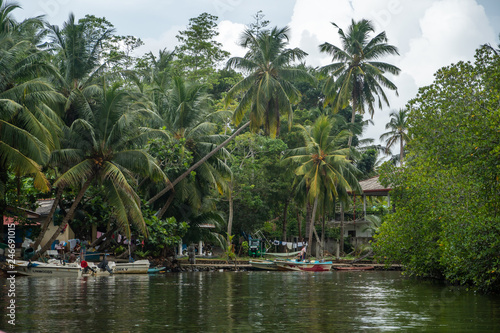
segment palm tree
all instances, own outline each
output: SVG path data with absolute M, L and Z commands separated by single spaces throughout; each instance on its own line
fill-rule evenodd
M 58 146 L 58 137 L 62 123 L 53 109 L 59 104 L 64 103 L 65 99 L 62 95 L 58 94 L 47 80 L 42 78 L 53 71 L 47 60 L 46 54 L 35 48 L 29 40 L 22 39 L 19 35 L 7 33 L 0 36 L 0 85 L 0 168 L 3 172 L 0 178 L 0 187 L 4 188 L 5 182 L 4 171 L 14 171 L 17 177 L 28 175 L 33 176 L 35 181 L 34 186 L 43 191 L 49 190 L 50 186 L 40 167 L 49 161 L 50 151 Z M 3 189 L 0 194 L 3 198 Z
M 101 55 L 103 51 L 104 42 L 112 36 L 114 30 L 105 26 L 101 28 L 95 28 L 90 24 L 86 24 L 85 21 L 77 23 L 73 14 L 70 14 L 68 21 L 64 22 L 62 30 L 59 26 L 51 25 L 47 26 L 49 39 L 47 46 L 52 53 L 59 69 L 60 74 L 57 79 L 58 90 L 69 99 L 65 107 L 65 113 L 64 117 L 65 121 L 68 126 L 74 121 L 82 116 L 90 115 L 92 111 L 88 101 L 89 98 L 101 89 L 95 84 L 108 63 L 101 63 Z
M 226 111 L 212 112 L 210 108 L 211 99 L 205 90 L 205 86 L 197 83 L 186 83 L 181 77 L 173 78 L 173 85 L 167 95 L 167 103 L 165 108 L 160 111 L 165 129 L 170 132 L 175 143 L 182 146 L 182 150 L 186 150 L 195 162 L 201 159 L 213 150 L 214 146 L 222 141 L 225 136 L 215 134 L 218 126 L 213 122 L 217 117 L 226 118 Z M 197 169 L 196 177 L 185 178 L 177 184 L 176 191 L 178 197 L 183 203 L 187 200 L 192 208 L 197 208 L 201 207 L 204 194 L 216 187 L 221 193 L 228 190 L 227 180 L 229 179 L 230 171 L 227 165 L 220 159 L 214 156 Z M 171 202 L 168 200 L 157 216 L 161 218 Z M 227 156 L 227 152 L 223 148 L 220 153 Z M 171 178 L 177 175 L 167 174 Z
M 280 133 L 280 115 L 287 115 L 290 127 L 293 114 L 292 105 L 300 100 L 300 92 L 291 82 L 295 80 L 306 80 L 314 83 L 314 77 L 305 70 L 297 67 L 290 66 L 291 62 L 303 59 L 307 54 L 298 48 L 291 49 L 287 48 L 289 28 L 275 28 L 271 30 L 262 30 L 256 33 L 248 29 L 243 33 L 240 43 L 243 47 L 250 48 L 244 57 L 234 57 L 228 60 L 227 67 L 244 71 L 250 74 L 232 87 L 225 98 L 227 104 L 242 92 L 242 96 L 233 116 L 233 121 L 236 125 L 241 122 L 248 110 L 250 110 L 249 116 L 251 129 L 255 131 L 263 127 L 266 134 L 273 138 Z
M 309 203 L 313 204 L 313 209 L 311 219 L 309 223 L 309 244 L 312 244 L 312 237 L 318 202 L 324 200 L 334 203 L 335 199 L 341 197 L 347 190 L 354 189 L 359 190 L 359 185 L 356 177 L 357 169 L 350 162 L 347 158 L 351 148 L 340 148 L 338 144 L 351 134 L 345 130 L 338 133 L 332 133 L 333 121 L 326 116 L 320 116 L 312 126 L 305 127 L 298 125 L 302 130 L 305 141 L 305 146 L 288 151 L 288 159 L 299 165 L 295 170 L 295 174 L 299 177 L 299 188 L 306 188 Z
M 331 74 L 325 83 L 325 103 L 332 102 L 335 110 L 343 108 L 352 102 L 352 112 L 351 123 L 354 123 L 356 111 L 363 114 L 366 106 L 373 119 L 374 109 L 374 103 L 378 98 L 378 107 L 382 108 L 382 101 L 389 104 L 384 88 L 397 91 L 397 87 L 385 76 L 386 72 L 397 76 L 401 70 L 397 67 L 377 60 L 383 56 L 399 54 L 395 46 L 387 44 L 387 39 L 385 31 L 370 39 L 369 34 L 374 31 L 373 25 L 370 21 L 363 19 L 358 22 L 352 21 L 346 33 L 334 23 L 332 23 L 338 30 L 342 45 L 340 48 L 327 42 L 320 45 L 320 51 L 331 55 L 333 63 L 321 68 L 322 73 Z M 349 140 L 349 148 L 352 141 L 352 136 Z
M 0 33 L 8 33 L 13 31 L 18 23 L 15 20 L 11 14 L 15 10 L 21 8 L 17 2 L 9 2 L 2 0 L 0 0 Z
M 52 152 L 51 163 L 66 171 L 57 179 L 54 186 L 63 188 L 74 187 L 78 192 L 70 208 L 59 227 L 48 242 L 44 245 L 38 255 L 46 251 L 72 218 L 80 201 L 89 187 L 94 183 L 101 186 L 110 206 L 114 208 L 113 213 L 115 220 L 130 240 L 130 225 L 133 224 L 146 235 L 146 229 L 140 206 L 140 200 L 133 187 L 137 175 L 147 176 L 154 180 L 160 180 L 166 183 L 166 178 L 154 159 L 142 149 L 136 149 L 146 143 L 153 135 L 160 132 L 141 126 L 152 119 L 157 118 L 156 114 L 145 108 L 143 103 L 139 103 L 139 96 L 133 94 L 120 88 L 117 83 L 108 88 L 103 78 L 101 94 L 94 96 L 92 103 L 92 113 L 88 115 L 88 119 L 80 118 L 75 120 L 70 127 L 65 128 L 64 133 L 63 148 Z
M 390 131 L 383 133 L 380 137 L 381 140 L 385 140 L 386 146 L 386 153 L 388 153 L 390 149 L 393 145 L 399 141 L 400 145 L 400 167 L 403 164 L 404 150 L 405 143 L 409 141 L 408 130 L 408 122 L 407 120 L 408 110 L 401 109 L 397 112 L 393 111 L 390 115 L 391 119 L 386 125 L 385 128 Z

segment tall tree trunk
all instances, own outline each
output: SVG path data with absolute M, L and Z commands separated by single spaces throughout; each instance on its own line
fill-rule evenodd
M 39 258 L 41 254 L 45 253 L 49 249 L 51 245 L 61 233 L 72 218 L 73 217 L 77 207 L 91 183 L 93 179 L 92 177 L 85 182 L 79 192 L 70 208 L 68 212 L 64 218 L 61 224 L 46 244 L 45 243 L 40 251 L 35 253 L 32 259 L 33 261 Z
M 55 198 L 50 211 L 47 217 L 43 223 L 41 227 L 41 229 L 40 233 L 35 242 L 33 247 L 35 251 L 38 247 L 43 239 L 48 228 L 48 227 L 52 221 L 54 215 L 58 205 L 63 193 L 64 187 L 60 186 L 57 190 Z
M 224 147 L 247 127 L 251 124 L 248 122 L 243 125 L 237 130 L 227 139 L 222 143 L 201 159 L 192 166 L 186 171 L 178 177 L 172 182 L 170 183 L 162 190 L 148 201 L 148 205 L 153 203 L 162 196 L 177 185 L 181 181 L 188 176 L 196 169 L 214 155 L 221 149 Z
M 325 246 L 325 214 L 323 211 L 322 224 L 322 232 L 321 241 L 323 252 L 321 257 L 323 258 Z
M 309 233 L 307 251 L 309 256 L 311 254 L 312 242 L 312 238 L 314 231 L 315 218 L 317 209 L 318 202 L 318 198 L 316 197 L 314 201 L 311 217 L 309 227 Z
M 229 247 L 230 245 L 230 241 L 231 241 L 230 237 L 232 232 L 233 212 L 233 202 L 232 191 L 233 187 L 232 184 L 232 180 L 229 184 L 229 194 L 228 192 L 229 200 L 229 211 L 228 222 L 227 237 L 227 241 Z
M 299 231 L 298 232 L 299 241 L 302 242 L 302 221 L 301 217 L 300 210 L 297 210 L 297 214 L 298 228 Z
M 344 206 L 342 202 L 340 203 L 341 207 L 340 217 L 341 221 L 340 240 L 340 253 L 342 257 L 344 254 Z
M 280 133 L 280 129 L 281 123 L 280 125 L 280 120 L 279 103 L 278 98 L 276 95 L 276 100 L 275 105 L 276 105 L 275 109 L 276 115 L 276 120 L 277 126 L 276 133 L 276 137 L 279 137 Z
M 282 239 L 285 241 L 287 241 L 287 213 L 289 202 L 289 200 L 288 199 L 285 203 L 285 205 L 283 215 L 283 224 L 282 235 Z
M 306 210 L 306 223 L 305 234 L 305 238 L 308 239 L 309 237 L 309 223 L 311 219 L 311 213 L 312 207 L 310 203 L 308 202 L 307 201 Z
M 355 122 L 355 118 L 357 106 L 357 100 L 358 96 L 356 80 L 355 78 L 354 85 L 352 95 L 352 107 L 351 124 L 354 124 Z M 348 147 L 350 150 L 352 143 L 352 138 L 353 136 L 351 135 L 348 140 Z
M 402 167 L 403 163 L 403 140 L 401 136 L 400 141 L 400 167 Z

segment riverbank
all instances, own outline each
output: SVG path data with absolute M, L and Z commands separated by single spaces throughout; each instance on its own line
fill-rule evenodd
M 197 258 L 194 264 L 190 264 L 187 258 L 182 258 L 177 261 L 179 262 L 181 271 L 205 271 L 228 270 L 234 271 L 235 270 L 252 270 L 253 268 L 248 259 L 238 260 L 236 262 L 232 261 L 229 262 L 225 260 L 217 259 L 199 259 Z M 389 265 L 381 264 L 366 260 L 359 262 L 354 262 L 351 260 L 334 260 L 332 267 L 333 270 L 340 268 L 347 268 L 349 267 L 363 269 L 369 267 L 373 267 L 373 270 L 382 271 L 402 271 L 402 266 L 397 264 Z

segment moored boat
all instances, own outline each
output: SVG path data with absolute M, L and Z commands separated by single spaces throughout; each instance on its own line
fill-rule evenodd
M 156 267 L 152 268 L 149 268 L 147 271 L 148 274 L 152 274 L 161 273 L 165 272 L 166 267 Z
M 336 270 L 354 271 L 367 270 L 373 270 L 374 268 L 374 266 L 338 266 L 333 268 Z
M 149 260 L 139 260 L 137 261 L 125 263 L 115 263 L 115 265 L 113 269 L 113 273 L 116 274 L 147 274 L 150 265 Z
M 274 271 L 275 270 L 279 270 L 279 268 L 275 262 L 271 260 L 262 259 L 253 259 L 255 260 L 250 260 L 249 263 L 252 267 L 253 269 L 262 270 L 270 270 Z
M 82 273 L 82 270 L 80 265 L 76 263 L 66 264 L 62 264 L 54 262 L 45 263 L 36 261 L 35 262 L 23 261 L 17 261 L 13 270 L 17 272 L 17 274 L 21 275 L 30 276 L 46 276 L 69 277 L 80 277 Z
M 330 271 L 333 264 L 332 261 L 322 261 L 316 260 L 312 261 L 306 260 L 303 261 L 294 259 L 292 260 L 275 260 L 276 265 L 281 268 L 288 270 L 297 271 L 310 271 L 315 272 L 326 271 Z

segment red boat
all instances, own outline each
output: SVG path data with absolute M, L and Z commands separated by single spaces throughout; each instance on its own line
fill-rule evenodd
M 299 271 L 308 271 L 317 272 L 326 271 L 330 271 L 332 265 L 332 261 L 310 261 L 306 260 L 304 261 L 298 260 L 292 259 L 294 260 L 275 260 L 276 265 L 280 268 L 284 270 Z

